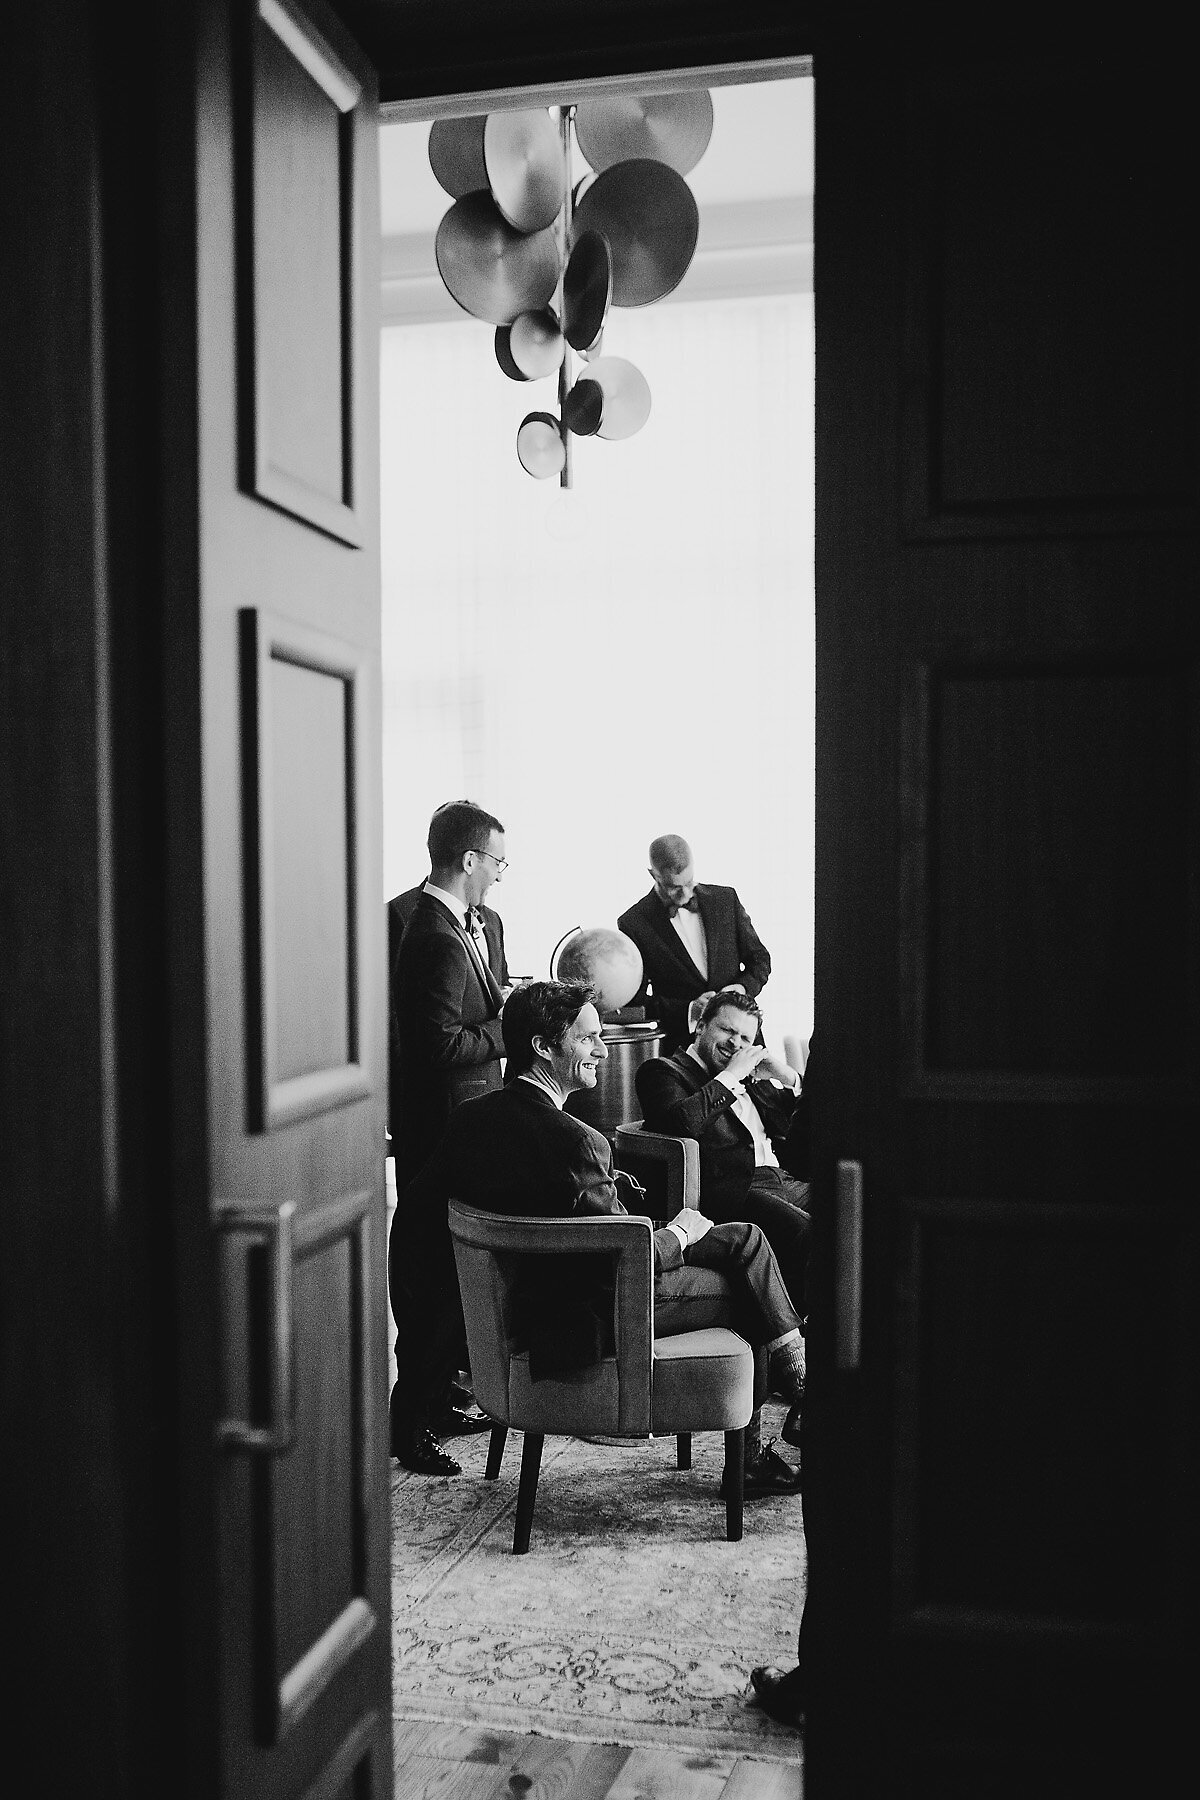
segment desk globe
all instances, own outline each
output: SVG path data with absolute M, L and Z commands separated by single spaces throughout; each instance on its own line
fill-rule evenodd
M 614 1012 L 627 1005 L 641 985 L 643 969 L 641 954 L 634 942 L 620 930 L 604 927 L 583 928 L 568 940 L 558 957 L 557 978 L 564 981 L 585 982 L 596 991 L 598 1009 L 601 1013 Z

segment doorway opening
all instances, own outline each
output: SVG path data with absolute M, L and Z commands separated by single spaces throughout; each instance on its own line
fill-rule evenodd
M 573 488 L 531 481 L 515 458 L 515 432 L 528 409 L 554 405 L 554 383 L 511 383 L 498 367 L 491 327 L 458 309 L 438 278 L 433 235 L 450 202 L 428 166 L 429 116 L 384 120 L 381 132 L 383 304 L 381 359 L 381 485 L 383 628 L 384 899 L 423 878 L 428 817 L 443 800 L 467 794 L 503 819 L 510 866 L 489 899 L 503 915 L 509 971 L 544 978 L 556 943 L 574 926 L 609 925 L 645 890 L 649 839 L 676 830 L 693 844 L 699 878 L 735 884 L 773 958 L 764 1002 L 768 1042 L 807 1041 L 812 1026 L 813 530 L 812 78 L 799 73 L 789 80 L 713 87 L 713 140 L 689 179 L 700 209 L 700 243 L 688 276 L 662 304 L 612 311 L 604 351 L 630 357 L 648 378 L 653 402 L 648 425 L 631 440 L 576 443 Z M 798 1510 L 785 1524 L 796 1536 L 791 1579 L 801 1568 Z M 799 1596 L 789 1588 L 786 1623 L 793 1639 Z

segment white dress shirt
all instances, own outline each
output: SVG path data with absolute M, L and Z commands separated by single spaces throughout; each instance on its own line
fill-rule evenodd
M 690 956 L 706 980 L 708 972 L 707 944 L 703 921 L 699 912 L 680 908 L 669 921 Z

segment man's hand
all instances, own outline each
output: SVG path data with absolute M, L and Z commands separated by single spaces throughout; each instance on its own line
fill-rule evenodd
M 734 1082 L 743 1082 L 753 1074 L 768 1054 L 765 1045 L 748 1045 L 737 1051 L 719 1072 L 719 1078 L 726 1080 L 726 1084 L 730 1085 Z
M 754 1072 L 756 1079 L 768 1079 L 776 1081 L 789 1088 L 798 1089 L 801 1079 L 799 1073 L 783 1060 L 768 1053 L 763 1055 Z
M 709 990 L 702 993 L 689 1003 L 687 1014 L 687 1026 L 689 1034 L 694 1035 L 698 1027 L 701 1014 L 709 1000 L 713 998 L 715 990 Z
M 677 1227 L 686 1233 L 688 1246 L 700 1241 L 712 1227 L 713 1221 L 708 1218 L 696 1209 L 684 1208 L 668 1223 L 673 1227 Z

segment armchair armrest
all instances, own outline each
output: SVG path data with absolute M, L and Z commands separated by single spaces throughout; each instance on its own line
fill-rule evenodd
M 663 1223 L 685 1207 L 697 1208 L 699 1204 L 699 1148 L 696 1140 L 647 1130 L 640 1120 L 617 1126 L 615 1136 L 615 1164 L 641 1182 L 647 1191 L 647 1203 L 657 1223 Z

